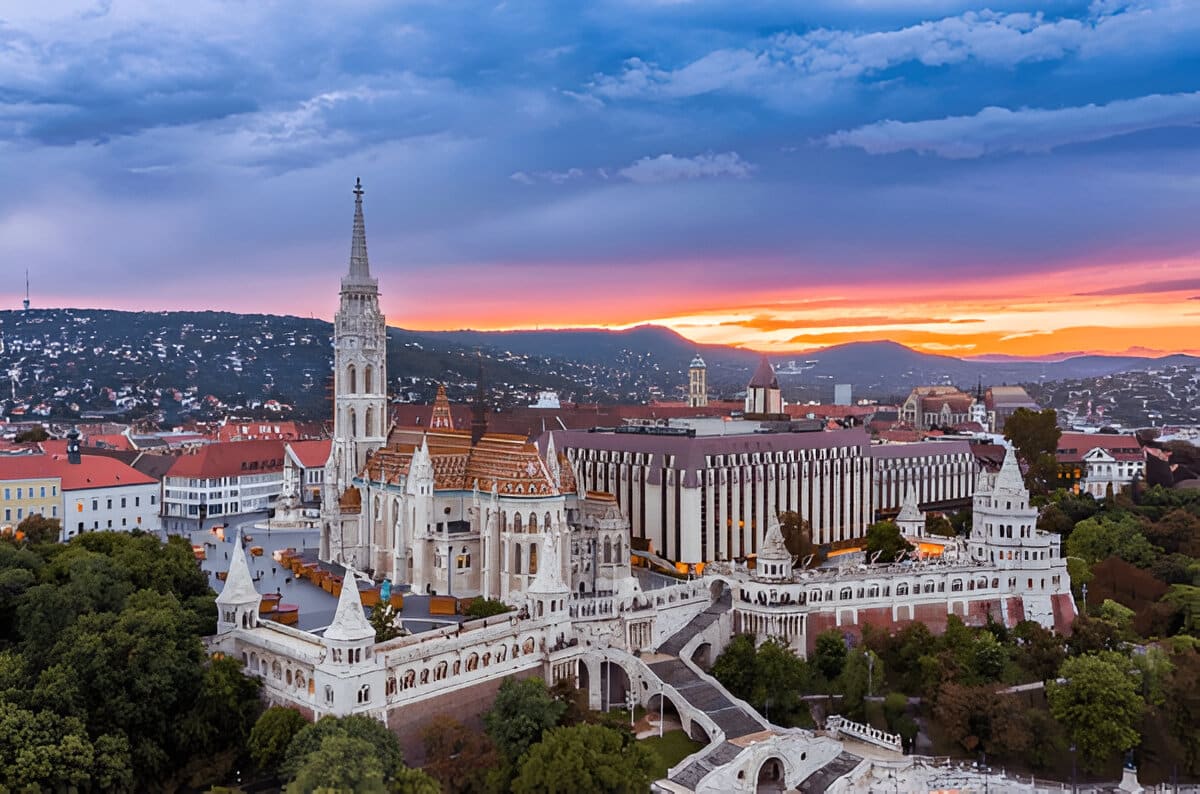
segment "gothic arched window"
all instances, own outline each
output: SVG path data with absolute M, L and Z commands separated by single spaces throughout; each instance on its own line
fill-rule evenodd
M 373 393 L 374 390 L 373 385 L 373 366 L 368 365 L 364 368 L 363 387 L 365 393 Z
M 347 377 L 348 393 L 352 394 L 357 393 L 357 375 L 356 368 L 352 365 L 348 365 L 346 373 Z

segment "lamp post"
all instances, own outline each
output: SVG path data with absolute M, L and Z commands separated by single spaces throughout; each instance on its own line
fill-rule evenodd
M 1083 605 L 1083 609 L 1085 616 L 1087 613 L 1087 591 L 1088 587 L 1085 581 L 1081 586 L 1081 590 Z
M 633 689 L 632 681 L 626 695 L 626 704 L 629 710 L 630 720 L 630 728 L 633 729 L 635 722 L 634 717 L 635 715 L 636 699 Z
M 874 654 L 870 650 L 864 651 L 868 662 L 868 697 L 873 697 L 873 678 Z
M 659 731 L 660 740 L 663 736 L 664 731 L 665 705 L 665 685 L 660 683 L 660 708 Z
M 1069 750 L 1071 754 L 1072 762 L 1072 793 L 1077 790 L 1076 782 L 1077 778 L 1076 761 L 1076 746 L 1074 742 L 1070 746 Z

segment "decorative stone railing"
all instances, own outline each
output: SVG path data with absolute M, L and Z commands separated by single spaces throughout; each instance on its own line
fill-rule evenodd
M 851 721 L 839 715 L 832 715 L 826 721 L 825 727 L 828 732 L 835 735 L 841 735 L 857 739 L 898 753 L 902 753 L 902 740 L 899 734 L 889 733 L 858 722 Z

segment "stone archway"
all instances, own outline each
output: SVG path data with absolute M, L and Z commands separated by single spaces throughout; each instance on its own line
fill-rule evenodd
M 786 790 L 785 777 L 786 772 L 783 760 L 773 755 L 762 763 L 756 777 L 756 792 L 782 792 Z
M 713 602 L 720 600 L 724 595 L 728 589 L 728 585 L 724 579 L 714 579 L 709 586 L 710 597 Z
M 631 685 L 631 678 L 622 665 L 606 660 L 601 663 L 599 684 L 601 692 L 601 709 L 607 711 L 614 708 L 619 709 L 625 708 L 626 695 Z
M 710 669 L 715 659 L 712 644 L 708 642 L 703 642 L 697 647 L 692 656 L 692 661 L 698 666 L 706 671 Z

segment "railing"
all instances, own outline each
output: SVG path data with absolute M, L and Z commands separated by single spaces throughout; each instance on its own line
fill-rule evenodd
M 844 735 L 859 739 L 868 743 L 898 752 L 902 752 L 902 741 L 900 735 L 886 732 L 867 725 L 849 720 L 839 715 L 831 715 L 826 722 L 826 730 L 832 733 Z

